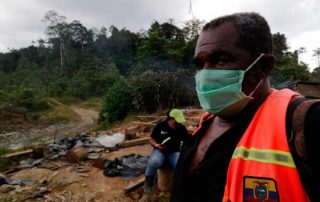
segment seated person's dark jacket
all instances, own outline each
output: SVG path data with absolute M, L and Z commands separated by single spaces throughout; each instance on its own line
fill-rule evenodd
M 178 128 L 172 129 L 165 120 L 156 125 L 151 134 L 151 137 L 159 144 L 164 140 L 169 137 L 172 137 L 169 141 L 165 143 L 165 147 L 163 151 L 161 152 L 169 153 L 176 152 L 180 151 L 181 141 L 183 141 L 188 135 L 188 133 L 186 127 L 182 125 L 179 125 Z

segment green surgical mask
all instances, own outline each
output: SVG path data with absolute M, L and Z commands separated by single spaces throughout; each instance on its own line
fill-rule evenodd
M 264 54 L 261 54 L 255 61 L 244 70 L 228 70 L 206 69 L 202 70 L 197 73 L 195 77 L 196 83 L 196 89 L 199 101 L 201 106 L 204 110 L 213 114 L 218 115 L 224 117 L 229 117 L 238 113 L 243 110 L 246 105 L 254 98 L 251 96 L 261 84 L 262 79 L 253 91 L 248 95 L 242 92 L 242 84 L 245 73 L 253 66 L 257 63 Z

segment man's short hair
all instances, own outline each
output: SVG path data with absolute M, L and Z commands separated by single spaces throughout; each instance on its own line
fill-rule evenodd
M 227 23 L 233 23 L 238 31 L 239 37 L 238 42 L 238 46 L 254 54 L 267 53 L 272 53 L 273 49 L 272 36 L 269 25 L 266 20 L 262 16 L 257 13 L 251 12 L 247 12 L 245 13 L 237 13 L 230 15 L 223 16 L 212 20 L 204 26 L 203 31 L 217 27 L 222 24 Z

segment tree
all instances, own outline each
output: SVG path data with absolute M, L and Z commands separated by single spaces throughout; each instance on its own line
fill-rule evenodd
M 162 60 L 167 59 L 167 53 L 168 41 L 165 37 L 161 37 L 158 32 L 151 32 L 146 40 L 144 40 L 138 49 L 140 58 L 152 57 L 157 58 Z
M 56 11 L 50 10 L 45 15 L 43 19 L 43 22 L 49 22 L 49 25 L 46 30 L 46 34 L 48 35 L 49 39 L 49 41 L 53 42 L 52 38 L 57 38 L 59 39 L 60 53 L 60 66 L 63 67 L 64 65 L 65 48 L 65 44 L 69 34 L 69 26 L 66 22 L 66 17 L 64 16 L 60 16 Z
M 282 34 L 278 32 L 272 35 L 273 43 L 273 52 L 277 59 L 277 60 L 281 60 L 283 56 L 287 53 L 289 48 L 285 34 Z
M 320 48 L 318 48 L 312 51 L 314 52 L 313 55 L 315 58 L 316 56 L 317 62 L 318 67 L 320 67 Z
M 132 64 L 133 61 L 136 55 L 137 49 L 140 43 L 140 39 L 138 34 L 133 33 L 128 30 L 124 28 L 120 30 L 116 27 L 112 25 L 109 29 L 110 37 L 105 38 L 105 34 L 101 34 L 100 41 L 103 42 L 102 47 L 99 45 L 97 46 L 103 50 L 103 55 L 105 59 L 112 58 L 120 72 L 124 74 L 125 74 Z
M 300 80 L 306 81 L 310 79 L 310 73 L 306 64 L 299 61 L 299 55 L 305 52 L 305 48 L 302 47 L 292 52 L 289 51 L 289 47 L 287 43 L 286 35 L 279 33 L 275 33 L 277 34 L 273 34 L 273 43 L 274 47 L 273 51 L 276 58 L 276 64 L 271 76 L 271 81 L 274 86 L 279 87 L 284 87 L 291 83 L 295 81 Z
M 108 63 L 110 64 L 103 64 L 99 59 L 93 58 L 86 58 L 84 63 L 80 66 L 80 68 L 72 79 L 70 79 L 68 91 L 68 94 L 85 99 L 91 96 L 103 96 L 107 91 L 120 76 L 119 71 L 113 62 Z
M 20 51 L 16 50 L 12 50 L 8 53 L 4 54 L 0 53 L 0 70 L 1 70 L 5 73 L 14 72 L 16 70 L 18 62 L 21 56 L 21 55 Z
M 202 21 L 196 18 L 192 18 L 192 19 L 185 22 L 184 23 L 183 31 L 186 39 L 189 41 L 196 41 L 198 38 L 202 28 L 205 22 L 206 21 Z
M 158 60 L 167 60 L 174 61 L 178 67 L 183 67 L 184 56 L 183 54 L 186 43 L 184 34 L 182 30 L 174 25 L 173 22 L 167 22 L 160 24 L 156 21 L 151 25 L 151 27 L 148 31 L 148 37 L 144 39 L 138 49 L 138 55 L 140 60 L 154 58 Z
M 105 96 L 102 108 L 100 113 L 99 120 L 100 123 L 113 123 L 119 120 L 123 119 L 131 112 L 132 108 L 132 98 L 130 84 L 129 86 L 125 79 L 126 78 L 120 77 L 108 91 Z
M 45 14 L 43 21 L 47 23 L 46 33 L 48 39 L 39 39 L 37 44 L 0 54 L 0 84 L 1 96 L 18 94 L 26 88 L 32 90 L 34 97 L 32 101 L 31 108 L 39 106 L 34 101 L 38 100 L 38 95 L 51 96 L 71 96 L 79 98 L 87 98 L 93 96 L 105 96 L 105 103 L 100 115 L 102 121 L 112 122 L 124 118 L 128 113 L 140 111 L 153 112 L 160 108 L 181 107 L 193 105 L 197 103 L 196 93 L 194 89 L 194 74 L 195 70 L 192 61 L 194 50 L 199 33 L 204 22 L 194 18 L 185 22 L 182 28 L 174 24 L 173 19 L 162 23 L 154 21 L 147 31 L 132 32 L 124 28 L 120 29 L 114 26 L 109 28 L 89 29 L 79 21 L 75 20 L 67 22 L 65 17 L 54 11 L 50 11 Z M 299 57 L 305 52 L 304 48 L 292 51 L 289 48 L 285 34 L 277 33 L 273 35 L 274 45 L 274 51 L 277 57 L 276 66 L 271 78 L 274 85 L 285 84 L 298 80 L 308 80 L 310 76 L 307 65 L 299 61 Z M 316 68 L 311 75 L 313 80 L 319 79 L 320 70 Z M 320 50 L 316 54 L 319 60 Z
M 96 31 L 94 44 L 94 48 L 97 57 L 102 59 L 104 58 L 108 58 L 109 56 L 109 54 L 107 50 L 108 46 L 108 29 L 106 27 L 102 27 L 99 31 Z
M 311 74 L 311 80 L 315 82 L 319 82 L 320 80 L 320 67 L 318 67 L 314 69 Z
M 81 45 L 81 51 L 83 54 L 84 50 L 84 46 L 89 43 L 93 41 L 93 37 L 92 35 L 79 21 L 75 20 L 71 22 L 70 27 L 70 34 L 73 41 L 74 42 Z

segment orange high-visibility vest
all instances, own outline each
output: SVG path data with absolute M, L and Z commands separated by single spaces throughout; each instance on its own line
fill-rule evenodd
M 223 202 L 275 202 L 301 202 L 310 201 L 303 187 L 290 151 L 286 134 L 286 110 L 293 96 L 298 94 L 287 89 L 278 91 L 271 88 L 271 93 L 265 101 L 256 112 L 251 122 L 243 135 L 234 152 L 228 168 L 227 179 Z

